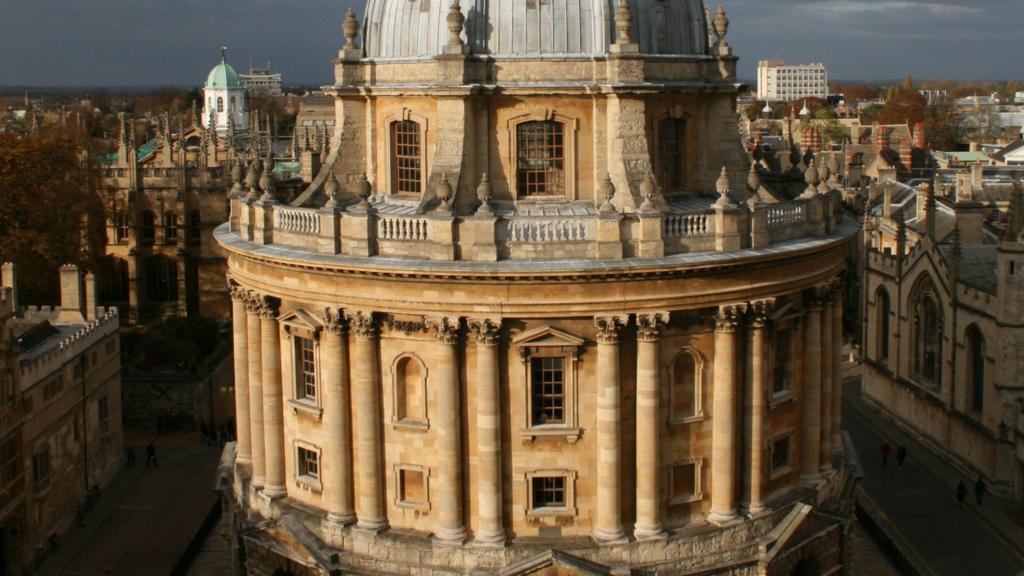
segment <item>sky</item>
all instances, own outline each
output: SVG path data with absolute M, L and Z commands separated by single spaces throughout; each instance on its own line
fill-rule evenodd
M 221 45 L 229 46 L 229 61 L 240 71 L 271 61 L 273 69 L 284 73 L 286 84 L 316 85 L 329 83 L 332 73 L 330 62 L 342 43 L 341 22 L 351 0 L 0 0 L 0 85 L 75 86 L 193 86 L 202 84 L 210 67 L 217 63 Z M 1007 80 L 1024 78 L 1024 60 L 1011 56 L 1019 51 L 1019 30 L 1024 18 L 1024 0 L 724 0 L 731 23 L 728 38 L 740 60 L 739 77 L 753 81 L 757 60 L 781 58 L 793 63 L 824 62 L 832 80 L 899 80 L 911 72 L 918 79 Z

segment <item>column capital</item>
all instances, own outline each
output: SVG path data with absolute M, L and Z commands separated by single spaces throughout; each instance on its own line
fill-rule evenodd
M 355 335 L 360 338 L 370 339 L 378 337 L 379 329 L 377 319 L 372 311 L 354 310 L 345 309 L 344 315 Z
M 338 308 L 333 309 L 328 307 L 322 313 L 322 318 L 324 322 L 324 329 L 329 333 L 337 335 L 345 334 L 348 330 L 348 321 L 342 309 Z
M 424 323 L 427 329 L 433 332 L 438 340 L 444 344 L 449 345 L 454 345 L 458 343 L 459 335 L 461 328 L 460 317 L 449 318 L 451 317 L 430 317 L 425 319 Z
M 261 294 L 250 290 L 246 297 L 246 305 L 249 312 L 257 315 L 262 319 L 276 319 L 278 315 L 280 306 L 280 299 Z
M 670 313 L 666 311 L 658 311 L 660 312 L 639 313 L 636 315 L 637 329 L 637 338 L 641 341 L 655 341 L 659 339 L 661 330 L 663 329 L 670 319 Z
M 745 302 L 732 304 L 722 305 L 717 308 L 715 316 L 715 330 L 722 332 L 731 332 L 735 331 L 743 314 L 746 312 L 748 306 Z
M 232 300 L 237 301 L 245 302 L 248 294 L 248 290 L 244 288 L 232 278 L 232 274 L 227 274 L 227 282 L 230 294 Z
M 468 327 L 475 337 L 477 344 L 483 346 L 496 346 L 500 340 L 501 325 L 503 320 L 500 318 L 472 318 L 468 320 Z
M 770 315 L 775 308 L 776 298 L 767 298 L 759 300 L 751 301 L 749 309 L 749 323 L 751 327 L 760 328 L 765 326 Z
M 827 298 L 829 298 L 829 292 L 826 285 L 819 285 L 808 289 L 805 293 L 805 304 L 808 311 L 821 311 Z
M 597 329 L 597 340 L 599 343 L 610 344 L 618 343 L 621 329 L 625 325 L 627 318 L 623 316 L 612 315 L 606 316 L 598 316 L 594 318 L 594 324 Z

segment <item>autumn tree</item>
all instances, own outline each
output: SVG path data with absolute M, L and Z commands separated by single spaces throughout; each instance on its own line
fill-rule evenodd
M 923 95 L 915 91 L 902 93 L 889 100 L 872 120 L 884 125 L 903 124 L 907 123 L 913 125 L 923 120 L 926 101 Z
M 86 131 L 76 126 L 45 127 L 26 134 L 0 134 L 0 189 L 2 196 L 0 203 L 0 261 L 13 261 L 19 268 L 19 289 L 22 301 L 34 304 L 57 304 L 59 300 L 58 270 L 61 265 L 71 263 L 92 267 L 98 254 L 104 222 L 99 170 L 95 161 L 96 151 Z
M 902 92 L 908 92 L 916 90 L 916 85 L 912 74 L 908 74 L 904 80 L 901 87 Z
M 963 139 L 963 117 L 951 104 L 943 103 L 926 107 L 924 114 L 925 133 L 927 137 L 926 145 L 935 150 L 957 150 Z

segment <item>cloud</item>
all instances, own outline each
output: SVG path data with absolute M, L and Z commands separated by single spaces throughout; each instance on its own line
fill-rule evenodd
M 811 1 L 800 5 L 796 8 L 801 11 L 823 14 L 839 15 L 854 14 L 891 14 L 895 12 L 912 12 L 918 15 L 923 15 L 954 18 L 979 15 L 987 13 L 984 7 L 955 4 L 892 0 L 877 0 L 873 1 L 851 0 Z

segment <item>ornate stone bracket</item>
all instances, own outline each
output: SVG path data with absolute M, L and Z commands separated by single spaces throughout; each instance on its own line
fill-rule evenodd
M 422 332 L 427 330 L 426 324 L 421 320 L 400 319 L 393 314 L 387 314 L 381 322 L 388 330 L 400 332 L 407 336 L 416 333 Z

